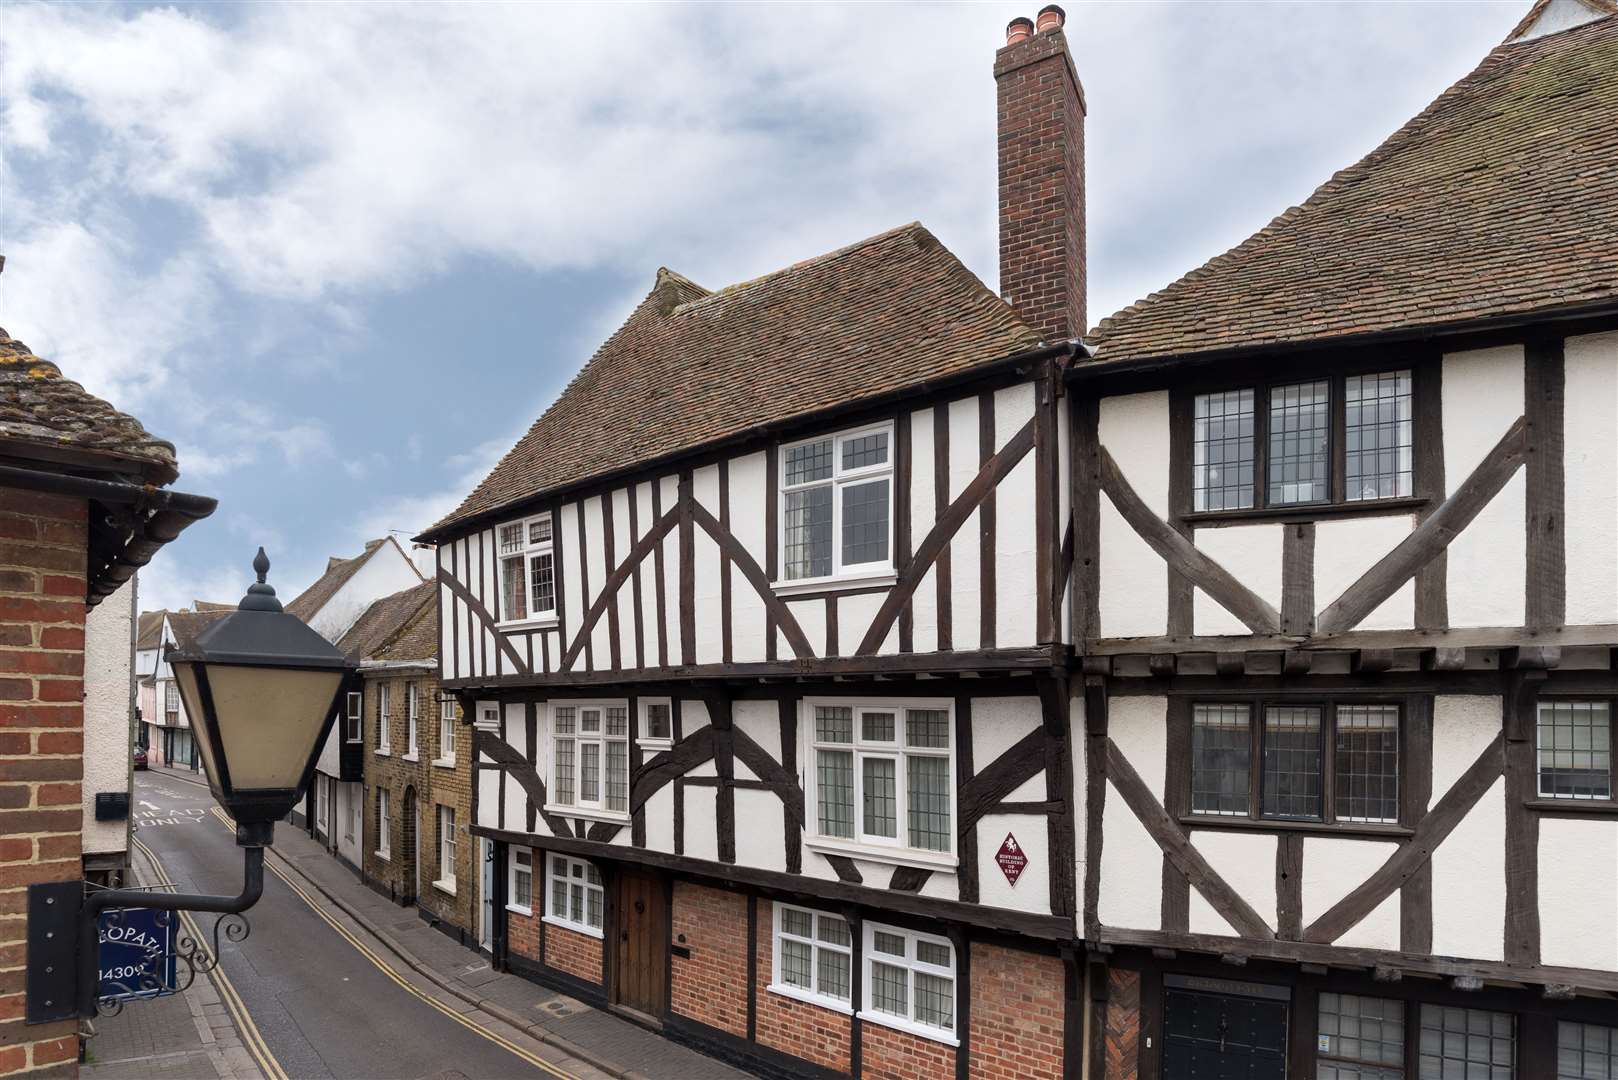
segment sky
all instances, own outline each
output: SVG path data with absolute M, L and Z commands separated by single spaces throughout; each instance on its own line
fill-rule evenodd
M 297 594 L 326 564 L 393 530 L 403 543 L 453 508 L 529 426 L 667 267 L 715 289 L 918 219 L 992 288 L 997 287 L 994 57 L 1009 19 L 1041 6 L 1022 4 L 523 5 L 514 3 L 137 6 L 5 4 L 0 51 L 0 326 L 178 448 L 181 490 L 216 496 L 220 509 L 163 550 L 140 576 L 142 608 L 239 599 L 258 544 L 268 548 L 283 600 Z M 1368 151 L 1472 67 L 1516 24 L 1530 2 L 1071 3 L 1067 33 L 1085 91 L 1089 306 L 1092 323 L 1231 247 Z

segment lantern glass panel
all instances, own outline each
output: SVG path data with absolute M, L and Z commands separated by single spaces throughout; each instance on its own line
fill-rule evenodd
M 216 795 L 222 792 L 215 763 L 215 749 L 213 745 L 212 732 L 206 722 L 197 685 L 193 662 L 172 662 L 171 667 L 179 686 L 190 728 L 206 774 Z
M 207 675 L 222 745 L 219 749 L 228 767 L 231 786 L 235 791 L 291 789 L 298 787 L 324 728 L 345 673 L 339 669 L 297 669 L 219 664 L 208 664 Z

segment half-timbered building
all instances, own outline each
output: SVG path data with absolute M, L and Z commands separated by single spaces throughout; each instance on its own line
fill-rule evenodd
M 647 297 L 480 486 L 421 538 L 437 544 L 440 674 L 474 728 L 473 833 L 488 847 L 495 961 L 768 1073 L 885 1076 L 1550 1076 L 1611 1065 L 1618 967 L 1618 805 L 1611 782 L 1618 611 L 1618 21 L 1584 0 L 1541 0 L 1508 41 L 1389 141 L 1241 246 L 1077 338 L 1084 325 L 1083 95 L 1055 6 L 1013 23 L 998 55 L 1001 298 L 916 224 L 714 293 L 663 269 Z

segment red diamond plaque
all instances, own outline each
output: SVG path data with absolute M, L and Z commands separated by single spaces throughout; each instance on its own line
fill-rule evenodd
M 1014 886 L 1028 863 L 1028 858 L 1012 833 L 1008 833 L 994 858 L 1011 886 Z

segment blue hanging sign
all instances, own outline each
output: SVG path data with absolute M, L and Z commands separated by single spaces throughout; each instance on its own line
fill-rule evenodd
M 161 910 L 125 908 L 102 912 L 99 922 L 99 970 L 100 996 L 103 1001 L 118 1001 L 173 993 L 176 989 L 176 955 L 174 947 L 175 913 Z

